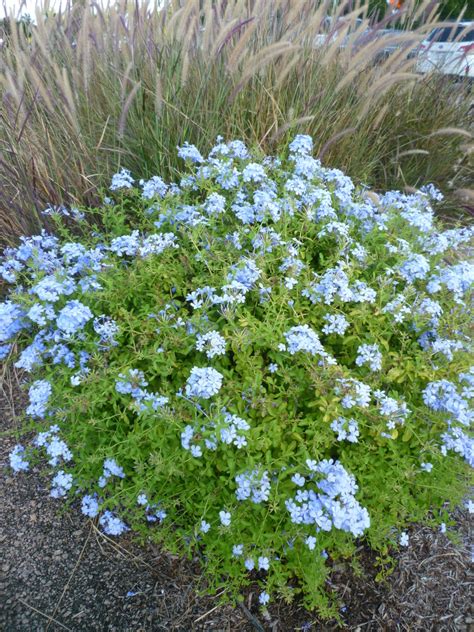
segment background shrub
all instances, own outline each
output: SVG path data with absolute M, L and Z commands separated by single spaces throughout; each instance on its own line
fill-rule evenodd
M 96 230 L 79 241 L 70 239 L 61 212 L 53 215 L 62 239 L 42 234 L 6 251 L 0 270 L 11 287 L 9 299 L 0 306 L 2 354 L 31 375 L 27 427 L 37 434 L 31 446 L 18 445 L 9 457 L 15 471 L 28 469 L 30 461 L 44 455 L 51 467 L 51 495 L 68 498 L 112 536 L 131 528 L 177 552 L 200 553 L 211 591 L 224 585 L 226 598 L 236 598 L 248 582 L 258 582 L 263 607 L 271 598 L 301 595 L 306 605 L 327 616 L 336 612 L 325 589 L 328 562 L 356 555 L 358 537 L 386 555 L 392 545 L 409 543 L 403 527 L 463 497 L 468 479 L 465 462 L 474 463 L 469 433 L 474 377 L 470 364 L 469 309 L 474 269 L 460 256 L 472 239 L 471 228 L 440 230 L 429 202 L 442 196 L 433 186 L 411 196 L 392 191 L 381 196 L 354 185 L 340 170 L 324 168 L 312 155 L 312 139 L 299 135 L 280 159 L 250 155 L 242 142 L 217 142 L 207 160 L 189 143 L 177 152 L 189 167 L 177 186 L 155 177 L 137 184 L 126 170 L 113 176 L 110 196 L 101 208 L 67 210 L 81 228 L 97 222 Z
M 430 181 L 447 190 L 469 189 L 469 147 L 472 143 L 467 89 L 443 78 L 426 79 L 413 73 L 414 60 L 406 57 L 435 25 L 437 3 L 407 3 L 403 13 L 382 18 L 370 36 L 364 32 L 372 19 L 368 3 L 338 3 L 335 11 L 333 2 L 188 0 L 184 2 L 167 2 L 161 10 L 155 4 L 118 2 L 99 9 L 95 3 L 74 3 L 56 17 L 38 10 L 35 27 L 12 29 L 0 57 L 0 236 L 8 240 L 37 228 L 45 219 L 39 214 L 48 204 L 97 204 L 97 192 L 121 166 L 148 177 L 156 173 L 173 180 L 179 168 L 174 148 L 188 140 L 208 152 L 218 134 L 239 138 L 267 152 L 275 152 L 298 131 L 313 135 L 316 152 L 327 165 L 341 168 L 358 182 L 365 182 L 376 188 L 417 186 Z M 331 11 L 347 20 L 335 41 L 330 31 L 320 48 L 313 45 Z M 396 25 L 401 31 L 388 37 L 375 37 L 380 29 Z M 397 44 L 400 48 L 386 59 L 380 59 L 384 47 Z M 349 44 L 341 52 L 340 45 L 350 32 Z

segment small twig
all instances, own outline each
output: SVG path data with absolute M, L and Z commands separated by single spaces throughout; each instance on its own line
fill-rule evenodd
M 207 617 L 207 616 L 213 612 L 221 606 L 221 604 L 218 604 L 212 608 L 208 611 L 196 619 L 195 619 L 194 623 L 196 623 Z
M 64 587 L 60 597 L 51 616 L 45 631 L 48 632 L 51 624 L 54 620 L 54 618 L 64 596 L 75 573 L 81 560 L 85 550 L 90 538 L 91 532 L 90 528 L 85 542 L 80 553 L 73 570 L 68 579 Z
M 39 610 L 22 599 L 18 597 L 18 601 L 19 601 L 32 610 L 46 618 L 51 620 L 53 622 L 69 632 L 73 632 L 73 630 L 55 619 L 52 619 L 50 616 Z
M 196 619 L 194 623 L 196 623 L 206 617 L 222 605 L 222 604 L 219 603 L 211 609 Z M 214 599 L 219 597 L 225 593 L 227 589 L 225 589 L 213 596 Z
M 126 558 L 132 559 L 133 561 L 149 568 L 152 572 L 156 572 L 156 569 L 142 559 L 141 557 L 137 556 L 126 549 L 100 531 L 94 523 L 95 522 L 91 522 L 93 528 L 98 535 L 115 549 L 116 549 L 119 554 Z
M 260 622 L 258 620 L 243 603 L 240 603 L 239 606 L 249 621 L 254 627 L 258 632 L 265 632 L 264 628 Z

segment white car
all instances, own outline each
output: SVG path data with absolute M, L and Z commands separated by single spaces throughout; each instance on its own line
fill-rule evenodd
M 434 29 L 418 48 L 417 52 L 416 71 L 420 73 L 437 72 L 444 74 L 474 79 L 474 22 L 458 22 L 451 25 Z

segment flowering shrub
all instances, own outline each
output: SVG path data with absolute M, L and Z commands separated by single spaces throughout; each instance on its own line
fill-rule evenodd
M 353 554 L 359 537 L 386 555 L 389 545 L 408 544 L 406 525 L 464 494 L 468 463 L 473 464 L 472 441 L 469 437 L 474 391 L 474 369 L 470 366 L 469 303 L 474 267 L 461 258 L 474 232 L 468 228 L 440 230 L 429 204 L 437 190 L 408 195 L 393 191 L 379 197 L 358 188 L 338 170 L 325 168 L 312 155 L 312 138 L 297 135 L 284 158 L 252 156 L 241 142 L 218 142 L 206 159 L 190 144 L 178 150 L 187 168 L 179 184 L 168 184 L 157 177 L 136 183 L 127 171 L 115 176 L 103 208 L 72 213 L 81 229 L 84 215 L 101 219 L 96 231 L 79 241 L 69 235 L 58 208 L 54 213 L 61 238 L 45 234 L 22 239 L 18 248 L 5 250 L 0 272 L 12 290 L 0 307 L 1 353 L 30 375 L 28 415 L 37 434 L 31 446 L 16 446 L 9 458 L 14 471 L 26 470 L 30 461 L 44 455 L 51 469 L 51 495 L 66 497 L 111 536 L 132 529 L 155 539 L 172 551 L 200 551 L 211 591 L 224 584 L 234 597 L 248 582 L 258 582 L 262 607 L 279 594 L 289 599 L 301 593 L 307 606 L 328 614 L 330 600 L 323 586 L 332 560 Z

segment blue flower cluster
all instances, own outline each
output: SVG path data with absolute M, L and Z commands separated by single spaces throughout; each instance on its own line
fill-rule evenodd
M 50 382 L 46 380 L 36 380 L 31 386 L 29 390 L 29 405 L 26 410 L 26 414 L 39 418 L 44 418 L 46 414 L 47 410 L 48 401 L 52 393 L 52 388 Z
M 207 357 L 211 359 L 216 356 L 224 355 L 226 350 L 226 343 L 224 338 L 216 331 L 211 331 L 204 334 L 198 334 L 197 338 L 196 347 L 197 351 L 205 351 Z
M 287 341 L 287 349 L 290 354 L 293 355 L 299 352 L 306 352 L 312 355 L 319 355 L 328 364 L 336 364 L 336 360 L 329 354 L 325 351 L 316 332 L 307 325 L 302 325 L 293 327 L 288 331 L 284 333 L 284 335 Z M 284 351 L 286 346 L 282 345 L 279 348 Z
M 99 479 L 98 483 L 99 487 L 104 488 L 107 484 L 108 480 L 113 476 L 120 478 L 125 478 L 125 474 L 123 468 L 117 464 L 115 460 L 111 458 L 107 458 L 104 462 L 103 467 L 103 475 Z
M 285 505 L 294 524 L 314 525 L 317 534 L 318 530 L 329 531 L 334 527 L 351 533 L 355 536 L 360 536 L 370 525 L 370 520 L 367 510 L 361 506 L 355 498 L 355 494 L 358 489 L 353 476 L 349 474 L 338 461 L 326 460 L 318 462 L 307 460 L 306 464 L 309 473 L 305 479 L 305 485 L 299 488 L 294 497 L 286 500 Z
M 60 498 L 66 496 L 68 492 L 71 488 L 73 484 L 73 477 L 71 473 L 65 473 L 62 469 L 55 474 L 52 480 L 52 487 L 50 495 L 54 498 Z
M 342 395 L 341 404 L 343 408 L 349 409 L 357 406 L 362 408 L 366 408 L 369 406 L 371 399 L 371 387 L 353 378 L 347 379 L 337 379 L 338 385 L 334 389 L 335 395 Z
M 156 411 L 164 406 L 168 403 L 170 398 L 147 391 L 145 387 L 148 385 L 143 372 L 137 369 L 130 369 L 127 374 L 121 374 L 118 376 L 122 379 L 116 381 L 115 388 L 118 393 L 132 396 L 136 410 L 143 413 L 149 410 Z
M 249 499 L 254 503 L 257 504 L 268 500 L 270 492 L 270 479 L 267 471 L 262 472 L 257 469 L 253 470 L 253 471 L 241 473 L 235 477 L 235 481 L 237 484 L 236 494 L 237 500 L 241 501 Z
M 193 398 L 198 398 L 209 399 L 218 393 L 222 385 L 223 375 L 213 368 L 209 367 L 201 368 L 197 367 L 193 367 L 190 375 L 186 383 L 186 396 Z
M 29 467 L 29 463 L 25 457 L 25 449 L 23 445 L 17 444 L 11 451 L 9 455 L 10 467 L 16 472 L 24 471 L 28 471 Z
M 203 447 L 214 452 L 220 443 L 227 445 L 233 445 L 238 449 L 244 448 L 247 444 L 246 432 L 251 428 L 248 422 L 236 415 L 229 413 L 224 407 L 217 418 L 207 421 L 206 425 L 200 425 L 197 430 L 192 425 L 187 425 L 181 434 L 181 444 L 184 449 L 191 452 L 194 457 L 201 457 L 203 454 Z
M 64 440 L 59 438 L 58 433 L 61 431 L 57 425 L 51 425 L 48 430 L 39 433 L 34 440 L 34 445 L 40 448 L 44 448 L 49 459 L 48 462 L 52 467 L 58 466 L 61 461 L 66 462 L 71 461 L 73 457 L 72 453 L 67 444 Z
M 340 314 L 328 314 L 330 313 L 324 315 L 324 319 L 326 322 L 321 331 L 327 335 L 334 333 L 340 335 L 344 335 L 350 324 L 347 320 L 344 315 Z
M 355 361 L 357 366 L 368 365 L 371 371 L 377 371 L 381 370 L 382 366 L 382 355 L 377 345 L 373 344 L 372 345 L 364 344 L 358 347 L 356 360 Z
M 423 391 L 423 399 L 426 405 L 433 410 L 443 414 L 447 424 L 447 431 L 442 434 L 442 451 L 444 455 L 449 449 L 463 456 L 470 465 L 474 467 L 474 439 L 470 436 L 469 431 L 474 420 L 474 408 L 470 402 L 474 397 L 474 366 L 469 373 L 461 373 L 458 377 L 458 385 L 448 380 L 441 380 L 429 383 Z
M 339 417 L 331 423 L 331 429 L 338 434 L 337 439 L 339 441 L 347 440 L 351 443 L 358 443 L 359 430 L 357 421 L 353 418 L 347 419 L 343 417 Z
M 83 496 L 81 503 L 81 510 L 84 515 L 91 518 L 95 518 L 99 512 L 99 502 L 96 495 L 91 495 L 87 494 Z
M 118 517 L 111 512 L 106 510 L 99 519 L 99 523 L 107 535 L 118 536 L 129 530 L 129 527 Z

